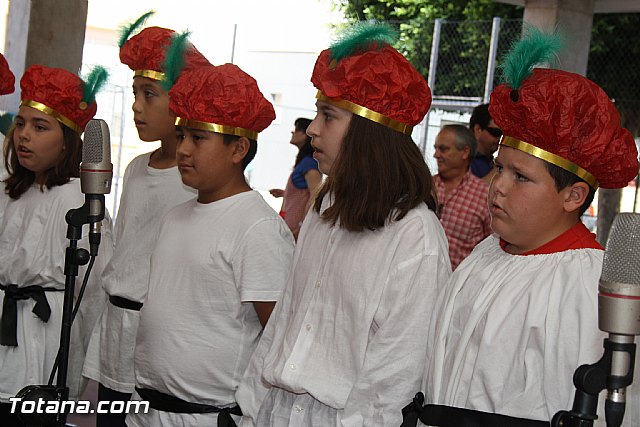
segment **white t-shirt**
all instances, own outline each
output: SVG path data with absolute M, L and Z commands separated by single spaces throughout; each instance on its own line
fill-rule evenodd
M 177 167 L 158 169 L 149 166 L 150 152 L 135 158 L 126 168 L 119 212 L 114 226 L 115 245 L 114 254 L 103 273 L 102 284 L 107 294 L 118 296 L 137 302 L 144 302 L 148 288 L 150 256 L 154 246 L 162 219 L 169 210 L 179 204 L 196 197 L 196 191 L 183 185 Z M 133 355 L 140 312 L 107 304 L 99 322 L 94 329 L 87 354 L 83 374 L 111 389 L 125 393 L 132 393 L 134 388 Z
M 602 270 L 603 251 L 596 249 L 578 249 L 548 254 L 520 256 L 507 253 L 500 247 L 498 236 L 492 235 L 479 244 L 456 270 L 440 295 L 430 334 L 432 352 L 424 389 L 427 402 L 472 409 L 523 418 L 549 421 L 557 411 L 571 409 L 575 390 L 572 380 L 575 369 L 583 363 L 595 363 L 602 355 L 604 334 L 598 330 L 597 304 L 598 282 Z
M 235 405 L 235 391 L 262 330 L 252 301 L 277 301 L 289 273 L 293 251 L 293 237 L 285 223 L 256 191 L 248 191 L 208 204 L 201 204 L 194 200 L 178 206 L 169 212 L 162 224 L 158 240 L 151 258 L 149 293 L 141 312 L 135 351 L 135 367 L 136 387 L 153 389 L 190 402 L 222 407 Z M 153 425 L 214 426 L 217 414 L 177 414 L 150 410 L 150 414 L 128 414 L 127 423 L 131 427 Z
M 64 270 L 65 250 L 69 245 L 65 216 L 69 209 L 78 208 L 84 204 L 84 196 L 80 190 L 80 180 L 76 178 L 66 184 L 41 191 L 39 185 L 35 185 L 15 201 L 5 193 L 3 185 L 0 194 L 0 283 L 24 286 L 37 285 L 64 290 L 65 278 Z M 17 302 L 18 312 L 17 347 L 0 346 L 0 401 L 6 402 L 26 385 L 47 383 L 59 346 L 64 292 L 45 292 L 52 314 L 46 323 L 32 313 L 36 302 L 32 299 Z M 112 250 L 111 221 L 108 214 L 102 225 L 102 240 L 79 311 L 72 328 L 68 376 L 67 380 L 72 398 L 77 398 L 83 387 L 81 372 L 90 335 L 107 299 L 99 284 L 99 278 Z M 76 280 L 75 293 L 79 292 L 86 266 L 79 267 L 79 274 Z M 87 248 L 88 225 L 83 230 L 83 238 L 78 242 L 78 246 Z M 4 292 L 0 291 L 0 298 L 4 298 Z M 3 307 L 0 303 L 0 316 Z
M 399 425 L 402 419 L 401 410 L 419 390 L 427 351 L 426 331 L 437 292 L 446 282 L 451 273 L 446 236 L 436 215 L 422 203 L 400 220 L 375 231 L 350 232 L 330 225 L 313 210 L 305 217 L 295 252 L 293 270 L 282 297 L 265 329 L 236 396 L 244 414 L 243 425 L 253 425 L 261 405 L 270 387 L 278 387 L 293 393 L 307 393 L 325 405 L 338 409 L 336 425 L 351 426 L 384 426 Z M 293 408 L 274 408 L 274 413 L 281 409 L 286 418 Z M 329 196 L 325 196 L 321 211 L 329 207 Z

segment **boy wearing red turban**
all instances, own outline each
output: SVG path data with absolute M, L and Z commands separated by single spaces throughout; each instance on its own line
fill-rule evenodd
M 497 87 L 491 97 L 490 114 L 503 132 L 488 200 L 495 234 L 484 240 L 456 270 L 438 299 L 439 310 L 431 321 L 430 340 L 434 353 L 429 356 L 425 398 L 428 402 L 529 419 L 548 421 L 560 410 L 571 408 L 574 394 L 573 373 L 578 366 L 598 360 L 602 351 L 602 333 L 598 330 L 597 293 L 603 258 L 603 249 L 579 219 L 592 202 L 596 188 L 623 188 L 638 172 L 637 150 L 632 135 L 620 126 L 620 115 L 605 92 L 594 83 L 579 75 L 559 70 L 532 68 L 541 58 L 534 58 L 522 67 L 510 55 L 506 61 L 507 83 Z M 532 40 L 546 40 L 548 53 L 555 52 L 555 41 L 532 29 L 530 35 L 513 48 L 529 57 L 534 48 L 520 49 Z
M 274 109 L 259 90 L 255 80 L 234 64 L 225 64 L 217 67 L 210 66 L 184 72 L 170 91 L 170 109 L 176 115 L 177 160 L 183 184 L 197 190 L 198 198 L 176 206 L 163 219 L 151 258 L 148 297 L 141 311 L 134 358 L 136 390 L 133 398 L 149 401 L 151 409 L 148 414 L 129 414 L 126 421 L 129 427 L 158 426 L 233 426 L 240 409 L 235 402 L 235 391 L 256 344 L 286 281 L 293 252 L 293 237 L 283 220 L 246 182 L 244 171 L 256 154 L 258 136 L 275 118 Z

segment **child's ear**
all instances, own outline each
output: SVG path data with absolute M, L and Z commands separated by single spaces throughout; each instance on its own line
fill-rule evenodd
M 588 184 L 584 182 L 577 182 L 564 189 L 565 197 L 564 203 L 565 211 L 572 212 L 579 209 L 583 205 L 587 198 L 590 192 L 590 188 Z
M 242 163 L 243 159 L 244 159 L 248 152 L 250 147 L 250 143 L 247 137 L 241 137 L 236 140 L 233 143 L 234 148 L 232 156 L 234 163 Z

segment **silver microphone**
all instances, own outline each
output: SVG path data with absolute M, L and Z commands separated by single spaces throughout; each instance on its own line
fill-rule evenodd
M 640 214 L 632 213 L 619 213 L 614 219 L 607 242 L 599 288 L 598 305 L 599 329 L 609 333 L 609 341 L 619 348 L 635 347 L 634 340 L 636 335 L 640 335 Z M 607 386 L 606 414 L 609 418 L 609 411 L 619 413 L 612 418 L 618 418 L 621 424 L 626 398 L 626 386 L 632 384 L 634 364 L 633 352 L 617 350 L 613 349 L 609 375 L 624 386 Z M 617 420 L 611 419 L 611 425 L 619 425 Z
M 111 149 L 109 131 L 106 121 L 99 119 L 94 119 L 89 121 L 85 129 L 82 153 L 82 161 L 80 165 L 80 172 L 81 190 L 89 207 L 90 232 L 89 237 L 91 255 L 97 255 L 97 248 L 100 242 L 101 222 L 105 214 L 105 202 L 104 195 L 110 193 L 113 173 L 113 166 L 111 162 L 110 149 Z

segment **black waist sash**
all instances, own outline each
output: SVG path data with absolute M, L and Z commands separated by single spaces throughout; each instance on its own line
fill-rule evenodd
M 418 393 L 412 402 L 402 409 L 403 419 L 402 427 L 416 427 L 418 419 L 424 424 L 431 426 L 450 427 L 550 427 L 549 422 L 519 418 L 498 414 L 442 405 L 435 405 L 431 404 L 423 405 L 424 397 L 423 393 Z
M 176 413 L 197 413 L 201 414 L 210 413 L 218 413 L 217 423 L 217 427 L 235 427 L 236 424 L 230 414 L 241 416 L 242 414 L 240 407 L 236 404 L 235 406 L 227 408 L 222 408 L 209 405 L 188 402 L 178 398 L 155 390 L 135 387 L 141 398 L 149 402 L 149 406 L 154 409 L 160 411 Z
M 129 310 L 140 311 L 143 305 L 143 303 L 130 300 L 126 298 L 118 296 L 110 295 L 109 300 L 111 304 L 117 307 Z
M 44 322 L 48 322 L 51 314 L 51 309 L 46 297 L 45 292 L 61 292 L 65 289 L 47 288 L 37 285 L 21 287 L 15 284 L 4 285 L 0 284 L 0 290 L 4 291 L 2 318 L 0 318 L 0 345 L 7 346 L 17 346 L 17 301 L 31 298 L 37 302 L 32 311 L 34 314 Z

